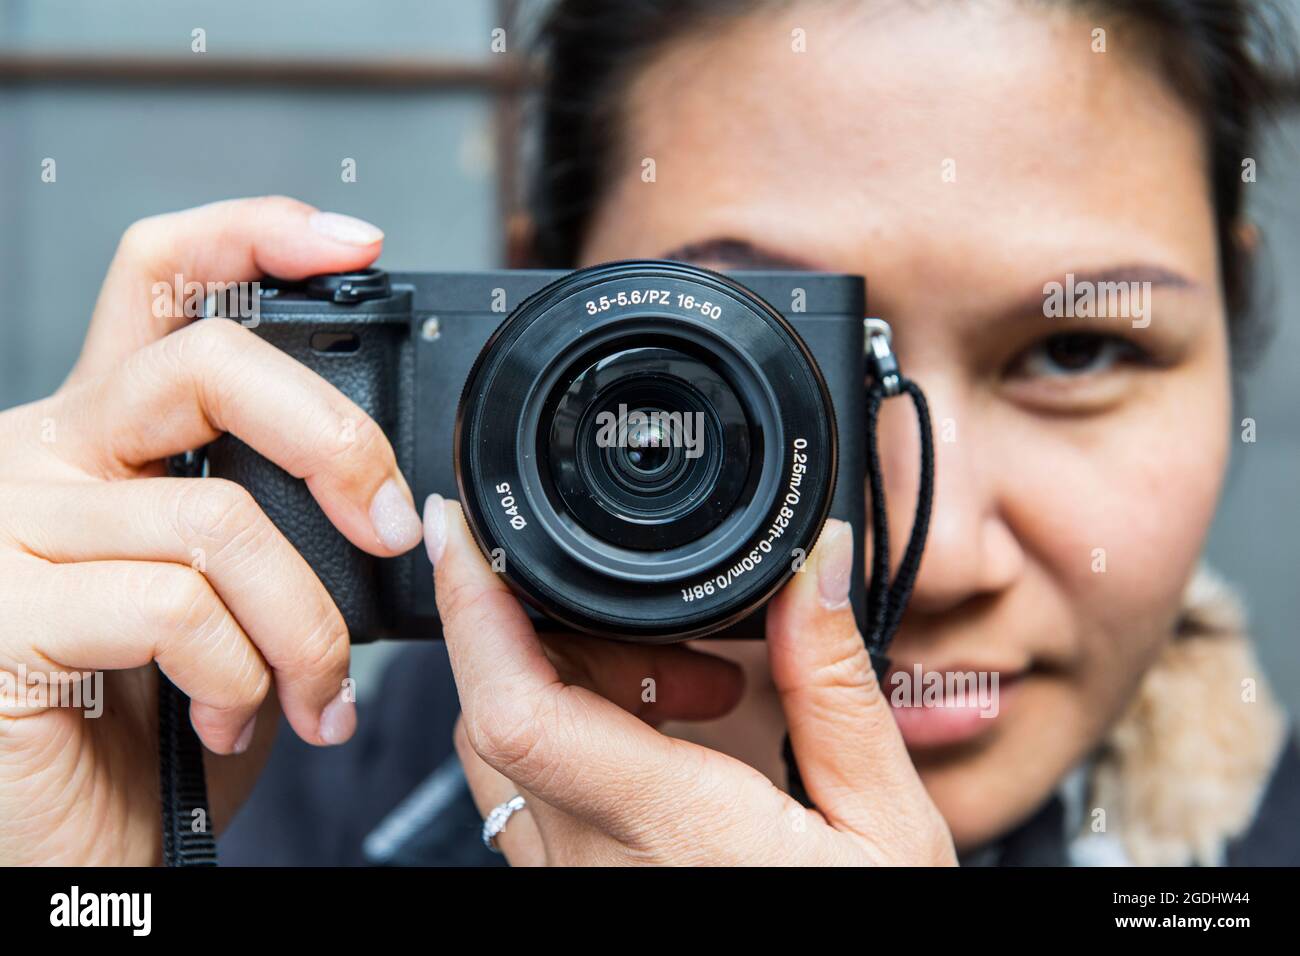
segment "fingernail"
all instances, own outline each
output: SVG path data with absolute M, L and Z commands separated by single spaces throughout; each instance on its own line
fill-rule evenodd
M 246 724 L 240 733 L 233 746 L 233 754 L 241 754 L 246 752 L 251 744 L 253 737 L 257 718 L 255 714 Z
M 370 223 L 354 217 L 331 212 L 316 212 L 309 219 L 310 227 L 319 234 L 334 241 L 351 245 L 362 246 L 370 245 L 383 239 L 384 235 L 382 230 Z
M 355 732 L 357 721 L 355 703 L 341 695 L 331 700 L 323 710 L 320 718 L 319 735 L 324 743 L 330 745 L 339 745 L 349 740 Z
M 417 544 L 422 534 L 421 522 L 418 515 L 395 479 L 390 478 L 380 488 L 372 500 L 370 507 L 370 518 L 379 541 L 387 548 L 400 553 L 409 550 Z
M 440 495 L 432 494 L 426 500 L 424 510 L 424 535 L 426 547 L 430 561 L 435 567 L 442 556 L 446 542 L 446 524 L 444 504 L 444 500 Z
M 848 605 L 853 563 L 853 538 L 851 525 L 841 521 L 828 522 L 817 548 L 818 574 L 818 588 L 822 605 L 828 609 L 838 609 Z

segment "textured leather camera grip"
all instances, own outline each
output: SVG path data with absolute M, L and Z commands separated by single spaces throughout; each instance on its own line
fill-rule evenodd
M 263 510 L 313 568 L 341 611 L 353 641 L 372 640 L 391 628 L 397 613 L 397 597 L 381 569 L 384 563 L 353 546 L 334 527 L 316 503 L 303 480 L 289 474 L 233 436 L 223 435 L 208 448 L 209 475 L 233 480 L 248 488 Z M 347 311 L 337 310 L 316 315 L 266 316 L 254 332 L 328 380 L 393 437 L 398 425 L 400 378 L 398 371 L 409 331 L 409 317 L 367 315 L 361 322 L 349 322 Z M 320 332 L 339 333 L 356 346 L 355 351 L 317 351 L 312 338 Z M 337 442 L 352 441 L 356 422 L 339 421 Z M 297 441 L 301 436 L 285 435 L 286 441 Z

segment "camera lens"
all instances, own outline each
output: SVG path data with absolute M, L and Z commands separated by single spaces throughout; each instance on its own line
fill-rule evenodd
M 504 559 L 503 573 L 518 592 L 552 617 L 579 630 L 628 640 L 660 642 L 701 636 L 727 626 L 760 606 L 789 576 L 820 530 L 829 507 L 836 467 L 836 439 L 829 393 L 806 347 L 779 313 L 743 287 L 717 274 L 675 263 L 645 262 L 600 266 L 570 274 L 530 298 L 498 328 L 477 359 L 464 388 L 456 429 L 456 472 L 468 522 L 482 549 Z
M 543 408 L 541 421 L 550 423 L 537 455 L 568 512 L 589 532 L 604 541 L 630 550 L 659 551 L 702 538 L 722 522 L 744 489 L 752 469 L 750 424 L 737 395 L 707 356 L 684 352 L 685 342 L 675 348 L 611 343 L 578 358 L 563 374 L 552 403 Z

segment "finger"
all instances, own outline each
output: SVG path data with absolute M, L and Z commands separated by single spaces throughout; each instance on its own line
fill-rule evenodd
M 421 523 L 387 437 L 371 418 L 323 378 L 234 322 L 213 318 L 182 330 L 129 357 L 116 372 L 66 395 L 69 440 L 53 445 L 59 453 L 78 456 L 78 463 L 111 476 L 210 442 L 223 432 L 231 433 L 289 473 L 304 480 L 330 521 L 355 545 L 375 555 L 390 556 L 408 551 L 420 541 Z
M 586 688 L 564 684 L 537 637 L 529 619 L 500 576 L 492 572 L 470 536 L 459 506 L 434 495 L 425 504 L 426 545 L 435 570 L 435 588 L 438 606 L 470 745 L 489 765 L 526 791 L 623 842 L 635 844 L 659 835 L 664 817 L 679 819 L 694 805 L 702 813 L 735 787 L 736 776 L 718 777 L 708 763 L 709 752 L 686 742 L 665 737 L 628 712 Z M 767 786 L 765 778 L 753 771 L 753 776 Z
M 11 570 L 22 580 L 22 587 L 13 589 L 12 605 L 6 612 L 22 642 L 6 641 L 0 647 L 5 667 L 13 673 L 19 666 L 55 678 L 71 679 L 76 672 L 137 668 L 155 660 L 166 675 L 191 698 L 191 721 L 206 746 L 216 753 L 238 753 L 247 750 L 253 736 L 254 718 L 271 686 L 271 673 L 251 641 L 201 574 L 176 564 L 112 561 L 54 565 L 31 559 L 29 568 Z
M 585 687 L 654 726 L 666 720 L 712 720 L 726 715 L 740 702 L 744 687 L 744 671 L 734 662 L 682 646 L 654 646 L 612 643 L 570 634 L 542 634 L 541 640 L 563 683 Z
M 878 685 L 869 656 L 855 622 L 849 599 L 854 540 L 851 525 L 829 520 L 808 562 L 769 606 L 766 627 L 772 677 L 781 699 L 802 780 L 813 802 L 835 827 L 860 832 L 879 828 L 878 810 L 882 798 L 921 787 L 887 702 Z
M 368 223 L 331 213 L 320 213 L 312 206 L 284 197 L 273 196 L 225 201 L 141 220 L 128 228 L 119 245 L 98 299 L 83 351 L 69 381 L 79 381 L 102 374 L 121 359 L 188 322 L 182 303 L 172 302 L 177 275 L 183 292 L 186 283 L 253 281 L 266 274 L 292 280 L 315 274 L 359 269 L 371 264 L 381 251 L 383 232 Z
M 254 716 L 254 730 L 248 748 L 241 753 L 219 754 L 209 751 L 205 756 L 205 775 L 209 783 L 208 790 L 210 817 L 214 833 L 219 837 L 223 834 L 253 789 L 270 756 L 279 733 L 279 725 L 282 712 L 275 693 L 268 693 L 261 707 Z
M 7 514 L 7 533 L 23 548 L 47 561 L 63 564 L 117 560 L 175 563 L 181 572 L 207 580 L 273 671 L 286 718 L 304 741 L 335 745 L 350 737 L 356 721 L 352 703 L 339 695 L 348 671 L 350 648 L 346 626 L 332 599 L 311 568 L 241 486 L 224 480 L 155 478 L 128 481 L 48 484 L 35 494 L 16 485 L 0 485 L 0 513 Z M 156 598 L 165 606 L 170 597 Z
M 454 744 L 466 776 L 466 780 L 479 813 L 485 820 L 492 810 L 520 794 L 520 787 L 487 764 L 471 747 L 462 720 L 457 721 L 453 734 Z M 495 843 L 512 866 L 544 866 L 547 861 L 545 847 L 538 820 L 543 806 L 539 800 L 531 795 L 524 795 L 527 802 L 525 809 L 513 813 L 505 828 L 497 837 Z

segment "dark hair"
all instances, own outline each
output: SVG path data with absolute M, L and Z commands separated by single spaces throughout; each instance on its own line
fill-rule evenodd
M 604 197 L 623 130 L 620 120 L 629 83 L 658 54 L 675 41 L 710 24 L 754 13 L 765 5 L 748 0 L 557 0 L 541 27 L 538 38 L 543 70 L 536 164 L 530 199 L 533 253 L 544 267 L 569 268 L 575 264 L 593 211 Z M 1245 195 L 1242 163 L 1254 155 L 1257 133 L 1265 116 L 1285 92 L 1294 99 L 1294 76 L 1280 83 L 1274 67 L 1288 60 L 1279 48 L 1287 19 L 1270 0 L 1055 0 L 1138 25 L 1155 43 L 1169 81 L 1205 125 L 1223 287 L 1232 333 L 1234 355 L 1241 357 L 1254 338 L 1249 317 L 1253 291 L 1251 250 L 1240 237 Z M 768 0 L 767 6 L 787 5 L 798 0 Z

